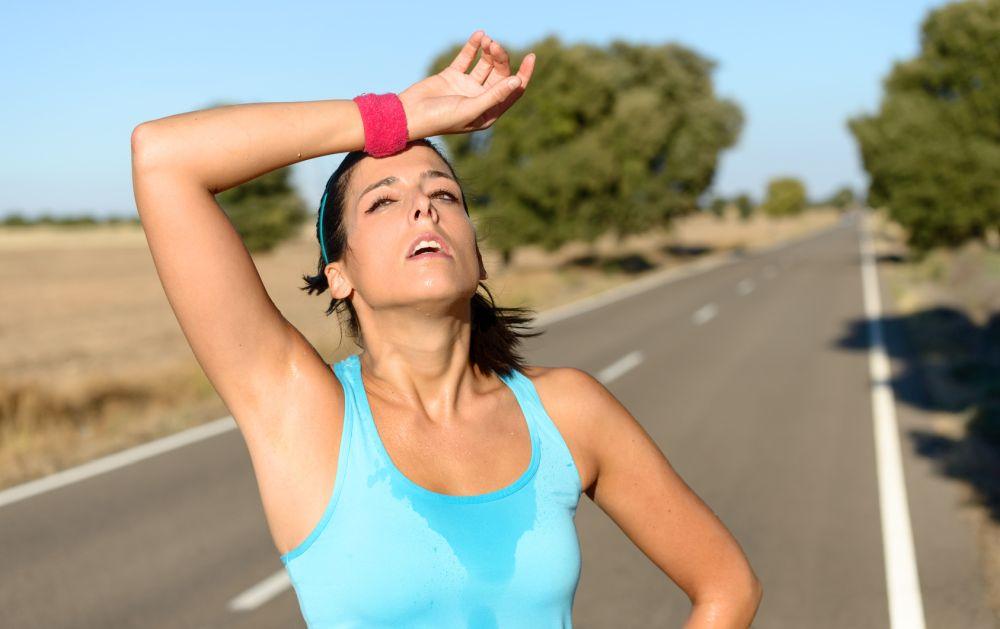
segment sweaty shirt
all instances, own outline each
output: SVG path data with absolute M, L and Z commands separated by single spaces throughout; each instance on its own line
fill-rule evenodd
M 514 393 L 530 432 L 532 453 L 529 465 L 514 482 L 498 490 L 476 495 L 451 495 L 432 491 L 409 480 L 392 462 L 378 434 L 363 384 L 359 355 L 354 355 L 332 365 L 345 393 L 344 423 L 333 491 L 320 521 L 302 543 L 281 557 L 293 585 L 305 621 L 310 628 L 397 628 L 542 629 L 571 627 L 571 612 L 581 566 L 574 518 L 582 489 L 579 473 L 565 441 L 543 407 L 531 379 L 515 369 L 501 378 Z

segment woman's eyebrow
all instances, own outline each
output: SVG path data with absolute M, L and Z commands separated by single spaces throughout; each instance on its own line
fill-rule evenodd
M 453 177 L 449 174 L 438 170 L 427 170 L 421 174 L 420 179 L 424 180 L 428 178 L 446 178 L 455 181 Z
M 378 187 L 383 186 L 390 185 L 398 181 L 398 178 L 394 176 L 389 176 L 375 183 L 370 185 L 363 190 L 358 197 L 358 202 L 369 192 Z
M 369 192 L 381 186 L 386 186 L 397 182 L 398 178 L 394 176 L 389 176 L 366 187 L 361 193 L 358 198 L 358 202 Z M 449 174 L 439 170 L 432 169 L 422 172 L 419 179 L 424 180 L 430 178 L 446 178 L 455 181 L 454 177 Z

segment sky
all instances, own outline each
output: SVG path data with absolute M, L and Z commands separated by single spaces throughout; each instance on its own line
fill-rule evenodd
M 3 97 L 0 102 L 0 212 L 135 216 L 130 165 L 130 135 L 135 126 L 147 120 L 206 107 L 217 102 L 303 101 L 353 97 L 363 92 L 399 92 L 425 77 L 432 57 L 480 28 L 509 48 L 522 50 L 552 33 L 568 44 L 580 42 L 602 45 L 617 39 L 650 44 L 678 42 L 717 62 L 712 78 L 718 95 L 738 102 L 746 118 L 738 143 L 722 154 L 711 192 L 725 196 L 746 192 L 759 200 L 772 176 L 800 176 L 812 198 L 823 198 L 845 184 L 862 191 L 867 183 L 858 151 L 845 123 L 850 116 L 878 111 L 882 80 L 896 62 L 919 52 L 919 26 L 928 10 L 945 3 L 922 0 L 842 0 L 836 3 L 783 0 L 747 0 L 457 3 L 447 2 L 257 2 L 45 2 L 5 2 L 0 9 L 0 57 L 3 61 Z M 319 201 L 324 183 L 343 156 L 331 154 L 293 166 L 293 182 L 306 199 Z

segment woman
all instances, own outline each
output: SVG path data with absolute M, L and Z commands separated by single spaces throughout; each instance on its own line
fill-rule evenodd
M 585 492 L 693 601 L 688 627 L 748 627 L 761 598 L 761 587 L 734 537 L 676 473 L 644 429 L 601 383 L 580 369 L 527 367 L 515 351 L 524 319 L 485 300 L 476 290 L 487 277 L 464 196 L 452 167 L 425 137 L 487 129 L 524 93 L 534 68 L 534 55 L 527 55 L 514 76 L 503 46 L 476 30 L 448 68 L 379 103 L 402 108 L 372 113 L 363 99 L 236 105 L 169 116 L 138 125 L 132 135 L 134 189 L 141 220 L 164 290 L 194 353 L 240 427 L 250 453 L 269 527 L 310 626 L 568 627 L 581 563 L 573 519 L 580 494 Z M 344 310 L 363 352 L 334 364 L 332 369 L 270 301 L 247 250 L 212 195 L 289 164 L 337 152 L 350 152 L 329 182 L 321 202 L 317 230 L 321 253 L 318 275 L 307 278 L 309 292 L 331 291 L 331 311 Z M 390 151 L 362 151 L 403 130 Z

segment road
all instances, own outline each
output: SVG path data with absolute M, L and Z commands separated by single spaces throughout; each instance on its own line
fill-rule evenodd
M 939 478 L 905 438 L 906 429 L 921 422 L 920 410 L 896 403 L 902 445 L 901 474 L 911 503 L 900 515 L 912 523 L 912 537 L 887 529 L 899 549 L 912 548 L 919 587 L 907 593 L 887 585 L 887 560 L 907 575 L 906 565 L 884 545 L 878 462 L 880 449 L 875 438 L 857 215 L 832 228 L 767 251 L 740 256 L 589 308 L 576 307 L 542 320 L 546 333 L 527 344 L 529 364 L 577 366 L 601 378 L 655 439 L 680 475 L 715 511 L 741 543 L 766 590 L 754 627 L 890 627 L 890 601 L 917 613 L 928 627 L 996 627 L 984 601 L 984 589 L 970 526 L 956 514 L 960 488 Z M 240 628 L 305 626 L 266 527 L 249 458 L 239 432 L 231 428 L 126 465 L 0 505 L 0 605 L 4 627 L 155 627 Z M 581 628 L 681 627 L 691 607 L 687 597 L 584 495 L 576 516 L 583 562 L 574 608 L 574 626 Z

